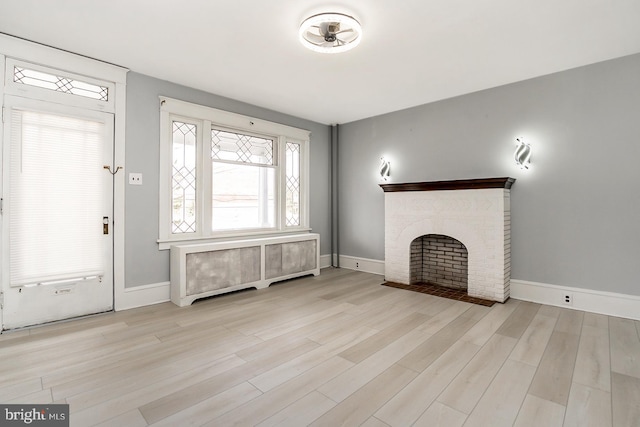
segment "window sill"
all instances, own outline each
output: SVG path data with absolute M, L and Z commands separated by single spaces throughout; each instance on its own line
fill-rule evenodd
M 300 233 L 309 232 L 313 229 L 301 227 L 302 228 L 289 229 L 285 231 L 275 231 L 271 230 L 262 232 L 251 231 L 253 232 L 227 234 L 221 235 L 202 237 L 181 238 L 163 239 L 158 239 L 159 250 L 166 250 L 170 249 L 172 245 L 183 244 L 193 244 L 212 243 L 224 241 L 232 241 L 241 240 L 249 238 L 258 238 L 273 237 L 297 234 Z

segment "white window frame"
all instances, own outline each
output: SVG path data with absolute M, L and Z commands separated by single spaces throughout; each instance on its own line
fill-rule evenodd
M 252 237 L 265 237 L 309 231 L 309 147 L 310 135 L 309 131 L 175 99 L 160 96 L 160 136 L 159 235 L 158 242 L 160 250 L 170 249 L 171 245 L 178 244 L 213 242 L 223 240 L 233 240 Z M 211 194 L 211 183 L 206 180 L 204 171 L 212 168 L 209 154 L 210 144 L 210 131 L 211 127 L 239 132 L 244 132 L 273 138 L 276 148 L 277 159 L 276 194 L 276 223 L 275 228 L 225 231 L 215 232 L 211 230 L 211 213 L 202 201 Z M 172 233 L 171 227 L 172 133 L 173 120 L 197 125 L 196 144 L 196 233 Z M 300 144 L 301 151 L 300 192 L 300 226 L 286 226 L 285 219 L 286 198 L 285 194 L 285 145 L 288 141 Z

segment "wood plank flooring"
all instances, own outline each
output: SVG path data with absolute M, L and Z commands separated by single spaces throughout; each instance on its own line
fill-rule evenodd
M 263 289 L 224 295 L 181 308 L 168 303 L 0 334 L 0 403 L 69 403 L 72 426 L 232 426 L 528 426 L 640 426 L 640 322 L 513 300 L 489 308 L 384 286 L 382 276 L 341 269 L 323 269 L 320 276 L 297 279 Z

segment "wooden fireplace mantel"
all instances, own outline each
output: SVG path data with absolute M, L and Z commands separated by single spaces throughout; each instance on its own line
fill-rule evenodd
M 505 177 L 499 178 L 488 178 L 474 179 L 456 180 L 440 181 L 422 182 L 408 183 L 386 184 L 380 184 L 384 192 L 428 191 L 451 190 L 482 189 L 493 188 L 499 188 L 510 189 L 515 180 L 515 178 Z

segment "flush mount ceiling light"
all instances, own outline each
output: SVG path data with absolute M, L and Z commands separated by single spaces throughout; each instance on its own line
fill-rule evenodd
M 312 16 L 303 21 L 299 30 L 299 37 L 302 44 L 306 47 L 317 52 L 328 53 L 337 53 L 346 51 L 352 49 L 360 43 L 362 32 L 360 24 L 353 17 L 339 13 L 324 13 Z

